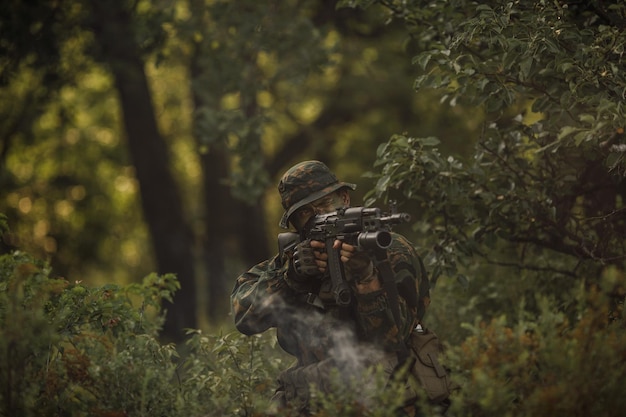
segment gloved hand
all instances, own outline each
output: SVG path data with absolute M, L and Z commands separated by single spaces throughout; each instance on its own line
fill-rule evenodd
M 289 273 L 290 278 L 299 282 L 307 281 L 311 278 L 321 276 L 321 272 L 316 262 L 316 257 L 314 249 L 311 247 L 310 240 L 308 239 L 299 243 L 295 248 L 290 262 Z

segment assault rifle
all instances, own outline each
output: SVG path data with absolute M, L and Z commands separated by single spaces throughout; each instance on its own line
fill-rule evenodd
M 351 292 L 345 277 L 343 265 L 340 259 L 339 251 L 333 248 L 334 240 L 341 240 L 376 255 L 376 260 L 381 260 L 392 242 L 391 229 L 392 225 L 408 222 L 411 216 L 407 213 L 396 213 L 394 208 L 391 214 L 385 214 L 378 208 L 352 207 L 338 209 L 334 212 L 314 216 L 307 223 L 301 233 L 288 232 L 279 234 L 278 238 L 281 254 L 292 249 L 301 241 L 308 239 L 325 242 L 328 259 L 328 270 L 332 284 L 332 292 L 338 305 L 348 305 L 351 300 Z

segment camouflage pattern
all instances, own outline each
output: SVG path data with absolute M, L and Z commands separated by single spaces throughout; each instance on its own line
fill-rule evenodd
M 339 189 L 346 187 L 355 190 L 357 185 L 349 183 L 340 182 L 332 171 L 323 162 L 311 160 L 313 161 L 305 161 L 295 165 L 284 174 L 279 183 L 278 188 L 281 198 L 281 202 L 285 212 L 279 224 L 281 228 L 288 228 L 289 218 L 297 209 Z
M 387 295 L 383 289 L 366 294 L 355 294 L 353 304 L 348 308 L 337 306 L 330 291 L 331 284 L 328 276 L 308 282 L 306 286 L 292 281 L 289 276 L 288 257 L 276 256 L 255 266 L 237 278 L 231 297 L 236 328 L 243 333 L 251 335 L 276 327 L 278 342 L 283 349 L 297 358 L 297 365 L 284 372 L 279 379 L 279 400 L 293 405 L 300 404 L 305 407 L 308 397 L 308 388 L 312 382 L 323 393 L 327 383 L 324 376 L 329 362 L 347 377 L 355 377 L 357 369 L 382 362 L 372 356 L 372 352 L 387 353 L 387 360 L 397 361 L 393 352 L 398 349 L 399 344 L 408 342 L 412 331 L 422 316 L 428 301 L 428 294 L 419 295 L 419 288 L 428 288 L 423 283 L 428 281 L 418 256 L 409 241 L 401 235 L 393 233 L 393 242 L 388 251 L 388 258 L 394 272 L 394 279 L 398 287 L 401 322 L 399 326 L 395 323 Z M 360 367 L 355 368 L 355 352 L 364 352 L 359 363 Z M 390 373 L 395 362 L 388 367 Z M 351 351 L 346 355 L 347 346 Z

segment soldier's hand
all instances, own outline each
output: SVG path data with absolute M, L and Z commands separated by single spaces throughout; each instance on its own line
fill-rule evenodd
M 314 250 L 315 256 L 315 260 L 317 267 L 321 273 L 325 273 L 327 266 L 328 255 L 326 252 L 326 246 L 324 242 L 315 240 L 311 240 L 310 243 L 311 246 Z
M 343 262 L 350 279 L 355 278 L 358 280 L 371 277 L 373 273 L 373 263 L 368 254 L 365 252 L 358 250 L 356 246 L 351 245 L 340 240 L 334 240 L 333 249 L 338 250 L 342 262 Z M 309 245 L 313 250 L 316 265 L 319 272 L 324 273 L 327 268 L 328 255 L 325 249 L 325 243 L 321 241 L 310 240 Z
M 370 257 L 366 252 L 358 250 L 358 248 L 354 246 L 336 239 L 334 243 L 334 248 L 339 250 L 341 260 L 344 264 L 346 271 L 350 274 L 350 278 L 363 279 L 371 276 L 373 272 L 373 263 Z
M 295 248 L 291 260 L 295 273 L 301 278 L 314 277 L 322 274 L 322 272 L 319 267 L 317 258 L 321 255 L 318 249 L 317 251 L 312 243 L 316 242 L 308 239 L 299 243 Z
M 361 251 L 356 247 L 340 241 L 335 241 L 334 247 L 339 250 L 342 262 L 344 262 L 346 274 L 346 278 L 354 284 L 357 293 L 362 294 L 367 294 L 381 289 L 381 284 L 372 260 L 366 252 Z

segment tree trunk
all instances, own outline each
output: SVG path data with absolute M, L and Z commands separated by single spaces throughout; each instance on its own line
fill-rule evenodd
M 233 236 L 233 232 L 238 230 L 238 224 L 241 217 L 240 202 L 234 199 L 228 186 L 224 181 L 228 179 L 230 174 L 230 163 L 231 155 L 225 144 L 219 143 L 212 143 L 206 152 L 201 152 L 199 156 L 201 162 L 202 176 L 204 235 L 202 240 L 201 259 L 205 275 L 205 280 L 201 286 L 207 301 L 203 312 L 207 315 L 209 321 L 215 323 L 222 321 L 226 318 L 229 312 L 229 298 L 230 290 L 234 284 L 234 277 L 228 277 L 225 266 L 225 260 L 227 256 L 236 259 L 241 257 L 240 246 L 237 237 Z M 201 110 L 207 107 L 213 107 L 203 97 L 207 92 L 200 93 L 193 88 L 194 81 L 203 76 L 205 71 L 201 66 L 200 59 L 203 50 L 200 45 L 196 45 L 196 50 L 192 58 L 190 67 L 191 75 L 191 87 L 194 106 L 194 113 L 199 114 Z M 196 135 L 198 149 L 207 148 L 205 143 Z M 198 132 L 197 120 L 194 119 L 194 131 Z
M 193 254 L 193 235 L 185 221 L 179 189 L 170 171 L 170 159 L 165 141 L 159 133 L 140 49 L 134 37 L 131 12 L 118 2 L 95 2 L 89 2 L 92 8 L 92 22 L 96 40 L 102 50 L 103 56 L 110 66 L 120 98 L 125 130 L 140 189 L 143 212 L 149 229 L 159 274 L 176 273 L 182 288 L 174 295 L 174 303 L 166 303 L 167 313 L 162 336 L 166 340 L 182 341 L 184 328 L 196 328 L 196 296 Z
M 228 177 L 228 153 L 222 149 L 212 148 L 212 150 L 201 157 L 203 172 L 203 184 L 205 207 L 205 227 L 206 239 L 204 247 L 205 255 L 204 259 L 208 278 L 208 301 L 206 313 L 212 322 L 218 322 L 226 318 L 229 311 L 228 293 L 230 289 L 229 282 L 233 282 L 226 277 L 225 266 L 225 249 L 229 243 L 229 220 L 237 215 L 233 211 L 232 200 L 228 188 L 219 181 Z
M 200 155 L 203 183 L 203 203 L 204 235 L 202 249 L 202 260 L 206 278 L 202 286 L 206 288 L 207 302 L 204 310 L 210 322 L 218 323 L 226 319 L 230 309 L 229 296 L 238 272 L 226 270 L 226 259 L 232 260 L 234 265 L 255 263 L 267 258 L 268 253 L 263 206 L 262 202 L 244 202 L 235 198 L 226 182 L 231 174 L 232 153 L 225 141 L 217 140 L 207 143 L 202 140 L 200 132 L 202 128 L 196 118 L 194 128 L 199 149 L 208 149 Z M 195 49 L 190 61 L 191 87 L 195 114 L 218 111 L 222 84 L 219 78 L 224 76 L 218 68 L 209 67 L 211 60 L 204 59 L 213 51 L 201 41 L 194 44 Z M 189 1 L 194 26 L 201 28 L 207 23 L 203 20 L 206 6 L 203 1 Z M 214 87 L 215 91 L 207 91 Z M 202 90 L 197 85 L 203 85 Z M 234 70 L 228 67 L 227 71 Z

